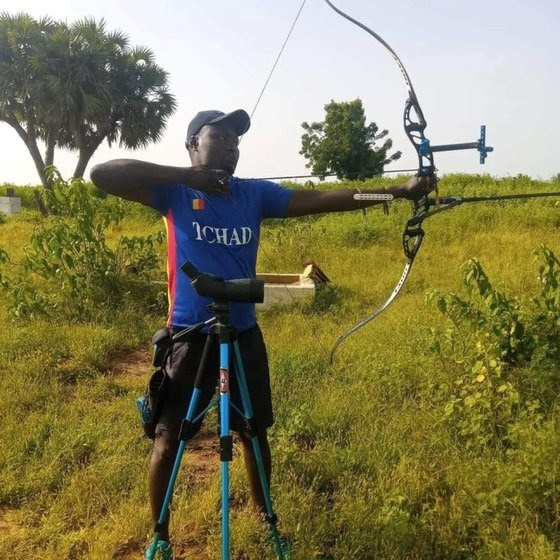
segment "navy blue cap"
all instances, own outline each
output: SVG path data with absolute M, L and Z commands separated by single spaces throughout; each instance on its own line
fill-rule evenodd
M 240 109 L 229 113 L 225 113 L 220 111 L 214 110 L 201 111 L 193 118 L 189 124 L 187 134 L 187 141 L 198 133 L 203 126 L 210 124 L 216 124 L 226 122 L 231 125 L 239 137 L 247 132 L 250 127 L 250 118 L 246 111 Z

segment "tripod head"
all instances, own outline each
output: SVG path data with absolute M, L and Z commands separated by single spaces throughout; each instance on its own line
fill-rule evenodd
M 255 279 L 250 279 L 246 278 L 242 279 L 224 280 L 223 278 L 199 271 L 195 266 L 188 261 L 181 266 L 181 270 L 191 279 L 191 285 L 198 295 L 211 298 L 218 301 L 225 302 L 254 303 L 262 303 L 264 300 L 264 281 Z

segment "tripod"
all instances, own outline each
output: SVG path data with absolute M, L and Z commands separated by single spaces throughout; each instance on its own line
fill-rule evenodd
M 273 510 L 269 488 L 253 415 L 245 373 L 237 338 L 237 330 L 229 323 L 230 302 L 216 301 L 207 307 L 214 317 L 207 321 L 183 330 L 173 336 L 173 342 L 178 341 L 206 327 L 210 326 L 195 380 L 193 391 L 188 408 L 179 432 L 179 445 L 167 490 L 158 520 L 154 529 L 154 537 L 146 555 L 147 560 L 154 560 L 162 528 L 168 516 L 170 502 L 186 444 L 193 431 L 193 426 L 204 417 L 210 408 L 219 404 L 220 418 L 221 503 L 222 513 L 222 560 L 229 560 L 229 464 L 232 459 L 233 443 L 230 431 L 230 414 L 231 408 L 244 419 L 251 442 L 266 507 L 265 520 L 269 526 L 274 547 L 277 557 L 282 560 L 286 559 L 289 552 L 287 545 L 281 540 L 276 526 L 277 517 Z M 197 407 L 202 388 L 205 368 L 213 341 L 219 340 L 220 359 L 219 368 L 219 403 L 214 398 L 204 410 L 197 414 Z M 230 400 L 230 355 L 233 355 L 237 381 L 241 395 L 243 411 L 239 410 Z

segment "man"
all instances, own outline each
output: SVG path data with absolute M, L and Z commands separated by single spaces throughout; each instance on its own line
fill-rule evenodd
M 255 277 L 260 224 L 263 219 L 352 210 L 375 204 L 352 199 L 357 189 L 345 189 L 325 192 L 310 190 L 291 190 L 267 181 L 233 177 L 239 157 L 238 140 L 250 127 L 250 118 L 244 110 L 237 110 L 227 114 L 219 111 L 203 111 L 197 114 L 188 126 L 186 144 L 192 167 L 170 167 L 134 160 L 114 160 L 94 167 L 91 173 L 92 181 L 106 192 L 153 207 L 164 216 L 168 231 L 169 316 L 168 327 L 177 330 L 209 319 L 206 307 L 209 301 L 195 294 L 188 278 L 178 268 L 188 260 L 198 269 L 227 279 Z M 199 333 L 187 341 L 173 344 L 166 366 L 170 384 L 157 428 L 149 475 L 149 491 L 154 522 L 158 520 L 178 446 L 178 430 L 190 398 L 205 336 Z M 238 339 L 245 368 L 267 477 L 270 482 L 271 460 L 266 430 L 273 422 L 267 355 L 262 336 L 256 322 L 254 305 L 237 303 L 231 307 L 231 322 L 240 335 Z M 232 429 L 238 432 L 248 473 L 252 501 L 262 514 L 266 511 L 250 440 L 238 415 L 233 414 L 231 420 Z M 391 193 L 397 198 L 412 198 L 435 186 L 435 179 L 412 178 L 405 184 L 371 192 Z M 211 358 L 205 390 L 204 402 L 212 397 L 217 378 L 217 358 Z M 161 532 L 163 551 L 171 558 L 167 523 Z M 238 391 L 232 378 L 232 401 L 240 407 Z

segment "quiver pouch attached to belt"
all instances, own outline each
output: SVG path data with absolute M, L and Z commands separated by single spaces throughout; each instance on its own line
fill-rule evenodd
M 163 327 L 156 332 L 153 337 L 152 342 L 154 349 L 153 365 L 158 368 L 161 368 L 164 364 L 171 343 L 172 331 L 167 327 Z
M 157 369 L 152 375 L 147 386 L 145 395 L 137 399 L 137 404 L 145 434 L 149 439 L 155 439 L 155 431 L 166 394 L 168 382 L 168 377 L 163 368 L 169 349 L 171 340 L 171 331 L 166 326 L 156 332 L 153 338 L 154 352 L 153 364 Z

